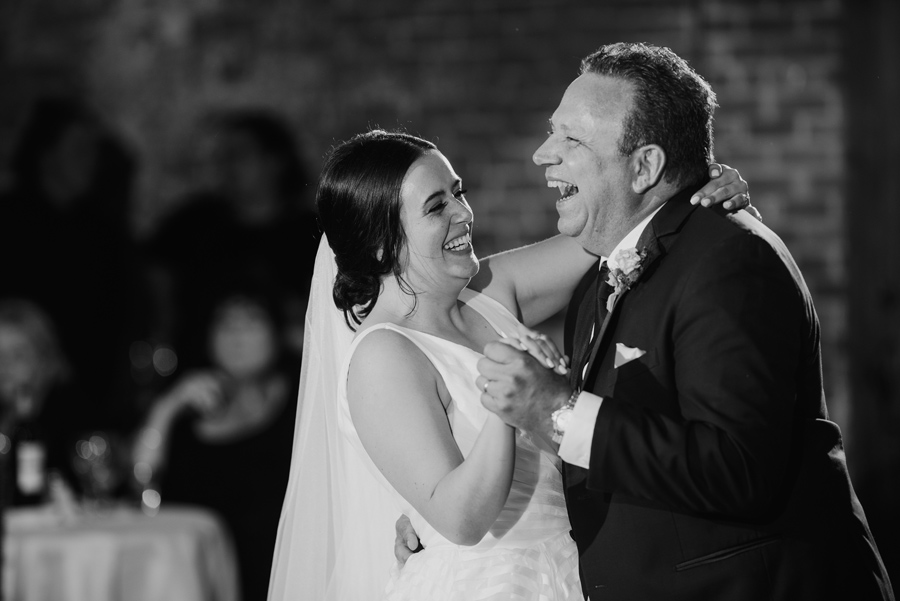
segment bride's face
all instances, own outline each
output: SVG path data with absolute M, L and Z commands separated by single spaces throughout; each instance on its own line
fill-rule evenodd
M 477 273 L 479 266 L 471 241 L 473 214 L 466 200 L 461 180 L 456 174 L 449 162 L 440 152 L 430 151 L 411 165 L 401 187 L 401 217 L 406 235 L 408 252 L 404 254 L 402 270 L 414 288 L 424 286 L 426 290 L 436 286 L 444 286 L 451 280 L 464 280 L 463 286 Z

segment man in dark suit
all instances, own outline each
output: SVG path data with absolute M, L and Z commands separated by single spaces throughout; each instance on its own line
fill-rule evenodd
M 549 137 L 534 155 L 551 185 L 560 189 L 558 229 L 601 258 L 580 284 L 571 303 L 566 326 L 566 351 L 573 359 L 569 381 L 507 345 L 492 342 L 478 368 L 492 383 L 482 402 L 512 425 L 555 439 L 564 462 L 567 499 L 574 537 L 580 549 L 584 594 L 594 600 L 717 599 L 893 599 L 892 588 L 848 476 L 839 427 L 828 419 L 822 387 L 819 325 L 806 284 L 785 246 L 773 232 L 748 215 L 698 209 L 689 193 L 705 181 L 707 164 L 712 160 L 712 117 L 716 99 L 708 84 L 670 50 L 638 44 L 613 44 L 584 59 L 580 76 L 570 85 L 552 117 Z

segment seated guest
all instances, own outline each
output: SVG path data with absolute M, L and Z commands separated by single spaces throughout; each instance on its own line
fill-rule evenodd
M 214 304 L 207 333 L 208 364 L 200 369 L 188 370 L 153 405 L 135 447 L 135 461 L 151 468 L 164 502 L 179 502 L 207 506 L 221 515 L 233 534 L 239 562 L 244 601 L 265 600 L 279 516 L 288 478 L 295 414 L 299 367 L 279 337 L 281 320 L 275 303 L 254 292 L 233 292 Z
M 0 303 L 0 453 L 9 457 L 7 479 L 6 501 L 14 504 L 37 503 L 47 501 L 49 473 L 58 472 L 68 485 L 77 489 L 78 485 L 73 468 L 74 444 L 79 434 L 89 429 L 103 427 L 99 417 L 87 411 L 69 362 L 62 351 L 54 326 L 47 314 L 35 304 L 25 299 L 2 299 Z M 30 443 L 39 449 L 28 466 L 31 481 L 20 490 L 19 480 L 25 476 L 21 474 L 16 459 L 27 460 L 16 452 L 21 442 Z M 30 440 L 19 440 L 26 435 Z

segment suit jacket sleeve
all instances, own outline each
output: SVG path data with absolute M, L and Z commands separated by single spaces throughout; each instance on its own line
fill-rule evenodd
M 681 287 L 667 303 L 662 323 L 650 325 L 667 329 L 667 349 L 656 349 L 668 357 L 662 371 L 645 376 L 666 379 L 665 386 L 675 388 L 675 410 L 652 411 L 647 404 L 626 398 L 605 398 L 595 424 L 587 486 L 594 490 L 623 494 L 693 511 L 748 519 L 767 513 L 785 478 L 787 457 L 791 451 L 797 392 L 796 376 L 804 347 L 818 334 L 810 305 L 805 304 L 802 281 L 796 280 L 777 251 L 760 237 L 746 233 L 719 241 L 685 267 Z

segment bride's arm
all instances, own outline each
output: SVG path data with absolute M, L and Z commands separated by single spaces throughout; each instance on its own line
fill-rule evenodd
M 480 272 L 470 282 L 469 287 L 482 292 L 505 305 L 527 326 L 532 327 L 546 320 L 565 308 L 575 288 L 588 269 L 597 261 L 598 257 L 589 253 L 572 238 L 558 235 L 541 242 L 492 255 L 481 260 Z M 703 186 L 693 198 L 705 206 L 721 204 L 728 210 L 734 211 L 746 208 L 759 216 L 749 203 L 748 186 L 737 171 L 723 164 L 723 172 Z M 711 175 L 719 165 L 713 163 L 710 167 Z
M 511 485 L 514 462 L 514 430 L 493 415 L 488 417 L 470 453 L 464 458 L 452 435 L 441 398 L 448 398 L 441 379 L 433 365 L 413 343 L 396 332 L 381 330 L 370 333 L 361 341 L 353 355 L 348 378 L 348 398 L 352 420 L 367 453 L 388 481 L 439 533 L 456 544 L 474 545 L 486 534 L 504 506 Z
M 482 292 L 503 304 L 526 326 L 533 327 L 554 315 L 565 307 L 571 298 L 575 288 L 588 269 L 598 260 L 597 256 L 588 252 L 573 238 L 557 235 L 544 241 L 489 256 L 481 260 L 479 272 L 468 287 Z

